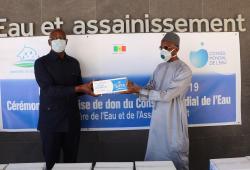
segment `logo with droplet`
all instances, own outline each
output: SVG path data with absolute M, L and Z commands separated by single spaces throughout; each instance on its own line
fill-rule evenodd
M 191 51 L 189 55 L 190 62 L 191 62 L 194 67 L 201 68 L 205 66 L 208 62 L 208 53 L 206 49 L 200 49 L 196 51 Z M 202 41 L 201 45 L 203 46 L 204 44 Z

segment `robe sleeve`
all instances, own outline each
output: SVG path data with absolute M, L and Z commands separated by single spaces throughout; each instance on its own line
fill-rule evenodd
M 154 76 L 155 78 L 155 73 L 156 75 L 159 67 L 157 67 L 154 72 L 147 84 L 144 88 L 140 90 L 139 95 L 140 100 L 148 100 L 149 91 L 155 89 L 155 83 L 156 85 L 155 81 Z
M 167 90 L 154 90 L 154 88 L 144 88 L 140 90 L 139 95 L 140 99 L 143 100 L 159 101 L 164 102 L 169 102 L 173 99 L 179 96 L 181 96 L 185 94 L 191 82 L 192 77 L 192 73 L 190 69 L 186 66 L 182 67 L 180 67 L 178 68 L 174 77 L 172 81 L 170 81 L 169 86 L 168 84 Z M 149 82 L 153 82 L 154 84 L 154 80 L 150 80 Z

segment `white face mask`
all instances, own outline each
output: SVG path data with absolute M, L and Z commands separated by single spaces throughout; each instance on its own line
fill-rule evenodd
M 56 39 L 51 41 L 51 46 L 52 50 L 56 52 L 57 53 L 63 52 L 65 50 L 66 46 L 66 40 L 60 39 Z
M 161 49 L 160 53 L 161 57 L 164 61 L 169 61 L 171 59 L 172 55 L 171 53 L 172 53 L 174 49 L 170 51 L 169 51 L 165 49 Z

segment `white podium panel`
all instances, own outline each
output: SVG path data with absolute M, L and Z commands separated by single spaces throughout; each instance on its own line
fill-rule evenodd
M 155 167 L 151 166 L 153 167 L 137 167 L 136 170 L 176 170 L 174 167 L 174 169 L 171 167 Z
M 235 158 L 231 158 L 215 159 L 210 159 L 210 170 L 250 170 L 250 160 L 246 157 L 239 157 Z
M 134 166 L 133 162 L 97 162 L 95 166 L 94 170 L 104 170 L 108 169 L 112 170 L 115 169 L 128 170 L 126 169 L 130 170 L 133 170 L 133 166 Z
M 92 168 L 92 163 L 56 163 L 53 168 L 53 170 L 91 170 Z
M 94 168 L 94 170 L 133 170 L 133 168 L 119 167 L 121 168 L 115 167 L 96 167 L 98 168 Z
M 43 170 L 45 167 L 46 166 L 45 163 L 12 163 L 14 164 L 9 164 L 6 169 L 7 170 Z
M 136 161 L 135 164 L 136 170 L 176 170 L 176 169 L 172 161 Z

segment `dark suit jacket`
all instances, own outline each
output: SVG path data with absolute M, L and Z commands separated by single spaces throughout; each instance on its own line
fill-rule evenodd
M 75 59 L 71 57 L 66 54 L 64 59 L 60 59 L 54 51 L 50 51 L 50 53 L 36 60 L 34 68 L 35 72 L 36 81 L 40 87 L 40 106 L 39 113 L 38 130 L 58 132 L 66 132 L 70 130 L 80 130 L 80 116 L 78 104 L 78 94 L 73 90 L 76 85 L 82 84 L 82 80 L 80 67 L 79 62 Z

